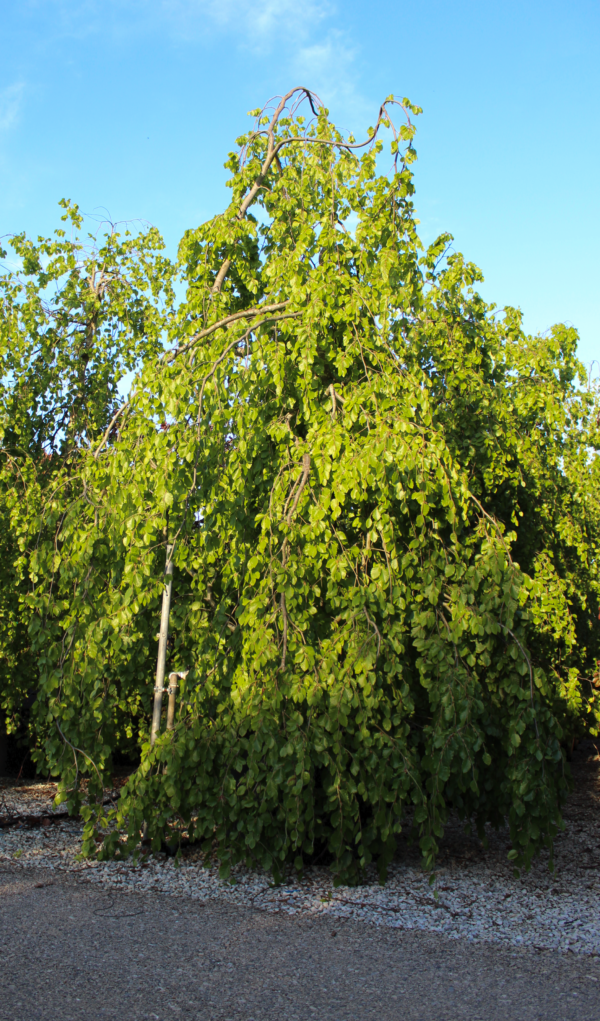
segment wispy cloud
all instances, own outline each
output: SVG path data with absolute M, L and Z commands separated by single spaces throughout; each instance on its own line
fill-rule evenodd
M 151 0 L 137 0 L 143 5 L 153 10 L 154 16 L 162 19 L 167 23 L 172 34 L 180 38 L 193 38 L 204 32 L 226 31 L 233 34 L 239 43 L 254 48 L 269 48 L 276 42 L 302 42 L 311 36 L 317 26 L 333 12 L 334 8 L 327 0 L 306 0 L 301 4 L 296 0 L 222 0 L 162 0 L 157 4 Z
M 359 55 L 358 50 L 342 31 L 332 30 L 317 41 L 308 40 L 296 50 L 291 63 L 291 70 L 296 81 L 313 89 L 332 112 L 337 122 L 341 116 L 346 123 L 339 122 L 338 126 L 344 134 L 352 130 L 359 132 L 373 122 L 375 114 L 372 102 L 368 101 L 357 86 Z
M 24 85 L 21 81 L 11 85 L 0 90 L 0 131 L 5 131 L 9 129 L 17 122 L 21 108 L 24 90 Z
M 300 47 L 296 52 L 292 66 L 297 76 L 311 82 L 311 87 L 327 96 L 330 101 L 339 98 L 341 93 L 352 89 L 353 74 L 356 55 L 356 49 L 350 46 L 339 32 L 331 32 L 327 37 Z
M 341 130 L 360 130 L 374 121 L 376 111 L 358 87 L 360 49 L 343 29 L 338 28 L 340 9 L 334 0 L 212 0 L 161 0 L 163 16 L 168 17 L 171 30 L 181 38 L 191 38 L 194 31 L 204 26 L 204 32 L 228 34 L 238 47 L 258 54 L 272 54 L 276 57 L 274 70 L 278 77 L 285 66 L 285 87 L 304 85 L 317 93 L 336 119 L 342 119 Z
M 357 130 L 374 120 L 373 103 L 366 100 L 359 86 L 360 45 L 352 39 L 343 27 L 343 0 L 195 0 L 47 0 L 24 0 L 30 11 L 53 8 L 53 30 L 64 37 L 81 38 L 96 34 L 109 34 L 120 41 L 143 38 L 158 33 L 177 45 L 214 46 L 218 41 L 259 59 L 268 56 L 271 61 L 264 75 L 282 81 L 282 86 L 289 87 L 290 83 L 303 84 L 317 91 L 343 129 L 347 125 Z
M 302 42 L 311 36 L 322 21 L 336 11 L 331 0 L 305 0 L 301 4 L 296 0 L 80 0 L 76 4 L 71 0 L 26 0 L 27 5 L 32 12 L 44 5 L 46 10 L 50 2 L 55 12 L 54 29 L 60 35 L 82 37 L 107 30 L 122 38 L 133 34 L 142 35 L 159 29 L 172 39 L 194 42 L 224 32 L 230 33 L 240 45 L 270 47 L 274 42 L 284 40 Z

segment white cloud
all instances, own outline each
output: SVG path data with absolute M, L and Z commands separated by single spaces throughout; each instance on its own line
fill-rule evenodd
M 77 0 L 50 0 L 55 10 L 55 29 L 58 35 L 80 37 L 108 30 L 120 38 L 133 34 L 142 34 L 159 30 L 176 40 L 195 42 L 222 32 L 230 33 L 238 42 L 251 48 L 270 48 L 273 43 L 283 41 L 300 43 L 312 36 L 317 25 L 334 12 L 331 0 L 259 0 Z M 47 6 L 49 0 L 25 0 L 32 11 L 43 2 Z
M 301 47 L 297 52 L 293 61 L 293 67 L 296 74 L 310 82 L 312 87 L 317 91 L 321 90 L 331 99 L 336 98 L 341 91 L 345 92 L 352 87 L 355 50 L 347 45 L 339 33 L 330 33 L 324 40 Z
M 318 93 L 326 106 L 333 107 L 355 126 L 373 121 L 373 107 L 362 98 L 357 87 L 357 50 L 344 31 L 331 27 L 339 17 L 340 11 L 336 0 L 213 0 L 103 0 L 103 12 L 110 10 L 111 21 L 116 27 L 129 21 L 129 30 L 138 25 L 141 31 L 156 30 L 157 25 L 173 39 L 183 43 L 213 42 L 216 35 L 229 36 L 236 47 L 261 55 L 275 53 L 278 64 L 286 67 L 286 89 L 291 83 L 304 85 Z M 101 0 L 86 0 L 87 5 L 94 5 Z
M 152 0 L 141 0 L 140 6 L 144 6 L 166 21 L 171 32 L 179 38 L 192 38 L 202 32 L 220 30 L 231 32 L 243 43 L 251 47 L 269 47 L 276 41 L 303 41 L 313 33 L 317 25 L 334 10 L 327 0 L 306 0 L 300 5 L 297 0 L 206 0 L 160 0 L 159 6 Z
M 376 113 L 372 103 L 367 100 L 358 88 L 357 48 L 350 44 L 345 34 L 338 31 L 332 31 L 318 41 L 308 42 L 297 50 L 290 65 L 295 81 L 312 89 L 330 110 L 334 121 L 344 135 L 352 131 L 358 136 L 375 119 Z
M 120 39 L 158 33 L 178 44 L 213 46 L 217 37 L 225 37 L 237 50 L 245 50 L 260 59 L 268 55 L 271 62 L 266 75 L 281 82 L 279 88 L 285 90 L 292 84 L 304 85 L 318 93 L 343 132 L 353 130 L 358 133 L 374 120 L 377 113 L 372 101 L 367 102 L 358 85 L 359 48 L 340 26 L 343 21 L 343 8 L 340 0 L 198 0 L 54 0 L 24 0 L 31 10 L 51 4 L 55 12 L 54 25 L 58 35 L 82 38 L 91 34 L 108 33 Z
M 23 83 L 14 83 L 0 91 L 0 130 L 5 131 L 9 129 L 17 122 L 20 111 L 24 89 Z

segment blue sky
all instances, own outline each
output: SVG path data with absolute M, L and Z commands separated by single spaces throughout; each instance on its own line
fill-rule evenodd
M 600 232 L 600 7 L 595 0 L 496 2 L 371 0 L 371 4 L 333 0 L 133 0 L 3 0 L 0 42 L 0 235 L 25 229 L 29 234 L 50 233 L 58 223 L 57 200 L 69 196 L 87 213 L 155 223 L 173 253 L 181 233 L 222 209 L 225 198 L 223 160 L 246 125 L 246 111 L 299 83 L 316 90 L 341 128 L 359 135 L 374 121 L 379 102 L 392 91 L 424 107 L 417 136 L 416 205 L 425 242 L 446 229 L 455 235 L 455 247 L 482 268 L 486 279 L 480 290 L 488 300 L 521 306 L 528 331 L 542 331 L 558 320 L 575 324 L 580 331 L 582 360 L 600 359 L 598 240 Z

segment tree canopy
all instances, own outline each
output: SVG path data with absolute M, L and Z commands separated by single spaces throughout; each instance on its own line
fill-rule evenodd
M 81 241 L 78 207 L 64 204 L 73 239 L 12 239 L 23 268 L 2 278 L 2 331 L 3 699 L 11 721 L 31 691 L 30 725 L 37 763 L 60 777 L 62 797 L 79 808 L 82 778 L 88 778 L 84 853 L 110 854 L 137 846 L 143 822 L 155 846 L 184 832 L 218 851 L 224 873 L 239 859 L 256 860 L 279 875 L 287 862 L 299 868 L 327 848 L 340 881 L 353 882 L 373 859 L 384 875 L 402 825 L 414 826 L 427 866 L 434 862 L 448 811 L 474 820 L 480 831 L 509 819 L 515 864 L 523 865 L 556 835 L 569 778 L 564 753 L 570 739 L 599 725 L 600 404 L 577 357 L 577 331 L 560 324 L 543 336 L 524 335 L 519 310 L 486 304 L 476 290 L 482 273 L 453 249 L 449 234 L 423 247 L 413 206 L 414 104 L 387 99 L 365 143 L 342 137 L 315 96 L 297 88 L 269 111 L 252 111 L 255 125 L 229 157 L 231 201 L 225 212 L 183 235 L 176 264 L 168 261 L 156 230 Z M 168 669 L 183 672 L 174 729 L 148 741 L 166 555 L 174 562 Z M 116 752 L 138 748 L 141 758 L 112 810 L 100 804 Z M 391 132 L 391 171 L 380 173 L 383 130 Z M 132 372 L 130 396 L 120 404 L 119 379 Z

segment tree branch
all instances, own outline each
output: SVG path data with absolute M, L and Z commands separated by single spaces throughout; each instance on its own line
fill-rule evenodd
M 309 476 L 311 461 L 310 454 L 306 452 L 303 456 L 303 473 L 293 503 L 287 516 L 287 524 L 290 525 Z M 280 670 L 285 670 L 287 651 L 288 621 L 286 604 L 285 599 L 285 593 L 281 592 L 280 605 L 283 621 L 283 642 L 282 657 L 280 666 Z M 287 535 L 282 546 L 282 568 L 285 569 L 289 545 Z
M 245 333 L 231 342 L 224 351 L 214 363 L 208 374 L 204 377 L 201 387 L 199 400 L 198 423 L 200 422 L 202 411 L 202 403 L 205 386 L 218 367 L 233 348 L 244 341 L 254 330 L 265 324 L 295 317 L 301 314 L 299 311 L 278 316 L 273 316 L 252 325 L 248 329 Z
M 252 317 L 284 308 L 289 304 L 289 299 L 281 302 L 249 309 L 227 316 L 196 334 L 186 345 L 171 352 L 163 354 L 159 361 L 166 359 L 170 363 L 179 355 L 189 350 L 194 344 L 220 329 L 247 317 Z M 129 407 L 136 394 L 132 394 L 130 398 L 117 410 L 110 422 L 96 451 L 93 456 L 97 459 L 116 422 L 121 414 Z M 238 341 L 234 341 L 223 355 L 224 357 Z M 287 318 L 301 313 L 292 313 L 288 316 L 275 317 L 278 319 Z M 252 327 L 253 330 L 263 323 L 259 323 Z M 265 322 L 272 321 L 268 318 Z M 245 334 L 240 340 L 244 339 Z
M 282 140 L 275 145 L 274 129 L 290 98 L 298 92 L 303 93 L 310 103 L 312 110 L 316 114 L 312 92 L 304 87 L 296 87 L 283 96 L 274 113 L 266 133 L 268 141 L 266 156 L 259 175 L 243 200 L 236 215 L 236 220 L 241 221 L 264 183 L 268 172 L 274 160 L 278 160 L 278 154 L 285 145 L 300 142 L 312 144 L 322 144 L 349 150 L 360 149 L 374 142 L 383 121 L 392 129 L 395 141 L 399 139 L 386 108 L 388 104 L 397 105 L 403 110 L 410 126 L 410 118 L 404 105 L 395 99 L 386 100 L 380 107 L 376 125 L 368 139 L 361 143 L 351 143 L 343 141 L 296 136 Z M 231 258 L 227 257 L 221 265 L 211 291 L 212 295 L 219 292 L 231 265 Z M 256 137 L 263 132 L 257 132 L 251 137 Z
M 304 488 L 306 484 L 310 470 L 311 461 L 309 452 L 303 455 L 303 474 L 295 497 L 287 517 L 287 521 L 288 525 L 291 524 L 292 519 Z
M 276 311 L 285 307 L 289 304 L 289 298 L 281 302 L 257 307 L 241 311 L 230 315 L 209 326 L 195 334 L 189 342 L 182 347 L 176 349 L 168 354 L 168 361 L 172 361 L 178 356 L 189 350 L 194 344 L 208 336 L 217 330 L 242 319 Z
M 94 459 L 97 459 L 116 422 L 119 417 L 130 405 L 135 395 L 136 394 L 132 394 L 128 401 L 117 410 L 110 422 L 104 434 L 100 444 L 94 454 Z

